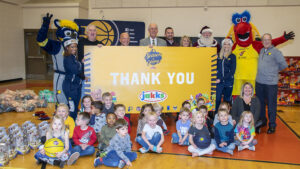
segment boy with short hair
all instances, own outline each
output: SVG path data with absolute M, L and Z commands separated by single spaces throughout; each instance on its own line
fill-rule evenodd
M 106 123 L 106 114 L 102 112 L 103 106 L 102 102 L 100 101 L 94 101 L 93 103 L 92 101 L 91 109 L 92 115 L 91 119 L 94 119 L 94 123 L 91 123 L 91 120 L 90 122 L 90 126 L 93 127 L 96 133 L 98 139 L 99 141 L 100 133 L 102 128 Z
M 228 112 L 226 109 L 219 109 L 218 114 L 218 118 L 220 122 L 217 123 L 214 127 L 215 135 L 215 139 L 214 144 L 216 145 L 216 149 L 223 152 L 233 155 L 233 150 L 235 149 L 234 136 L 234 129 L 233 125 L 229 123 Z
M 106 114 L 110 112 L 114 112 L 114 103 L 112 101 L 112 97 L 111 93 L 107 92 L 105 92 L 105 94 L 104 92 L 102 96 L 102 100 L 104 104 L 104 106 L 102 112 L 104 112 Z
M 99 157 L 94 160 L 94 165 L 95 167 L 103 164 L 107 166 L 113 167 L 117 167 L 122 168 L 126 165 L 128 166 L 132 166 L 131 162 L 135 160 L 137 157 L 137 153 L 131 151 L 131 144 L 130 137 L 128 133 L 128 129 L 127 127 L 128 123 L 123 119 L 118 119 L 116 122 L 116 126 L 115 124 L 117 134 L 112 138 L 107 149 L 106 149 L 108 153 L 105 157 Z
M 125 116 L 126 112 L 126 108 L 125 105 L 121 104 L 118 104 L 114 106 L 115 112 L 114 110 L 115 115 L 116 113 L 117 119 L 123 119 L 127 121 L 128 123 L 128 133 L 130 134 L 131 131 L 130 122 L 129 118 Z
M 90 117 L 89 113 L 85 112 L 83 112 L 79 114 L 76 120 L 76 125 L 77 125 L 74 130 L 73 139 L 75 146 L 72 150 L 72 153 L 77 152 L 81 153 L 80 154 L 80 156 L 85 156 L 94 154 L 95 150 L 94 146 L 92 145 L 96 142 L 97 136 L 96 138 L 96 134 L 93 128 L 89 126 L 88 125 L 90 118 Z
M 190 117 L 190 113 L 191 113 L 189 109 L 184 107 L 180 110 L 179 118 L 180 116 L 180 118 L 176 123 L 176 127 L 177 133 L 173 133 L 171 142 L 176 144 L 178 143 L 180 145 L 189 145 L 188 131 L 191 125 Z

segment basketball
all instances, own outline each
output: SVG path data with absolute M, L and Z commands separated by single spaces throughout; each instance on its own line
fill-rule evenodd
M 52 139 L 47 140 L 45 144 L 44 145 L 45 154 L 50 157 L 56 157 L 56 153 L 59 152 L 63 151 L 64 149 L 64 144 L 60 139 L 56 138 L 52 138 Z

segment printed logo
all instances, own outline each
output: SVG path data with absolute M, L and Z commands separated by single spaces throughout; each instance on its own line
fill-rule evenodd
M 54 141 L 53 143 L 54 145 L 58 145 L 58 141 Z
M 147 63 L 147 66 L 152 65 L 152 68 L 156 68 L 154 67 L 155 65 L 160 63 L 162 59 L 162 54 L 158 52 L 154 49 L 151 50 L 151 51 L 147 53 L 145 57 L 144 57 Z
M 170 110 L 170 106 L 168 104 L 167 108 L 168 112 Z
M 177 106 L 173 106 L 173 109 L 176 110 L 177 110 Z
M 136 107 L 136 111 L 141 111 L 141 107 L 137 106 L 139 107 Z
M 133 107 L 131 106 L 128 107 L 128 111 L 129 113 L 132 109 L 133 111 Z
M 161 102 L 167 99 L 167 94 L 165 92 L 157 90 L 150 90 L 148 91 L 144 91 L 139 95 L 139 99 L 144 102 L 150 103 Z

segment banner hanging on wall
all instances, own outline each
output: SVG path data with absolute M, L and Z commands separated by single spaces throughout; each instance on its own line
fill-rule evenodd
M 216 48 L 164 47 L 156 47 L 152 48 L 146 47 L 103 47 L 101 48 L 89 46 L 85 46 L 85 74 L 91 78 L 87 83 L 84 90 L 86 95 L 97 89 L 101 89 L 102 92 L 112 92 L 114 102 L 124 104 L 127 108 L 127 112 L 132 113 L 138 113 L 142 105 L 148 103 L 160 103 L 164 108 L 163 112 L 178 112 L 183 101 L 187 100 L 194 102 L 197 97 L 203 97 L 207 99 L 207 103 L 214 103 L 215 92 L 214 81 L 216 77 Z M 214 110 L 214 104 L 207 104 L 210 110 Z
M 120 34 L 124 32 L 128 32 L 130 36 L 130 46 L 137 46 L 139 45 L 139 41 L 145 37 L 145 24 L 144 22 L 124 21 L 119 21 L 101 20 L 79 19 L 75 19 L 74 22 L 76 22 L 79 26 L 79 31 L 80 37 L 84 37 L 86 38 L 85 32 L 85 28 L 90 24 L 92 24 L 96 26 L 97 35 L 96 39 L 101 42 L 106 46 L 115 46 L 119 45 L 119 42 Z

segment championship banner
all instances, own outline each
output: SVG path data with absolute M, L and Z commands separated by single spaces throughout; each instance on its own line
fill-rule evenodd
M 216 64 L 216 48 L 210 48 L 174 47 L 139 47 L 105 46 L 103 47 L 85 46 L 85 74 L 91 79 L 87 82 L 84 90 L 85 94 L 89 94 L 93 91 L 101 89 L 102 93 L 107 92 L 112 92 L 114 103 L 121 103 L 125 105 L 128 113 L 139 113 L 142 105 L 148 103 L 159 103 L 164 107 L 163 112 L 179 112 L 182 102 L 188 100 L 194 105 L 196 98 L 203 97 L 206 101 L 209 110 L 214 110 L 215 94 Z
M 86 26 L 87 26 L 91 23 L 95 25 L 97 31 L 97 35 L 96 39 L 101 42 L 106 46 L 115 46 L 119 45 L 120 41 L 119 43 L 120 34 L 124 32 L 128 32 L 130 36 L 130 46 L 137 46 L 139 45 L 139 41 L 144 38 L 145 34 L 145 23 L 143 22 L 125 21 L 121 21 L 99 20 L 79 19 L 75 19 L 74 21 L 79 27 L 79 33 L 80 37 L 85 37 L 86 39 L 85 30 Z

